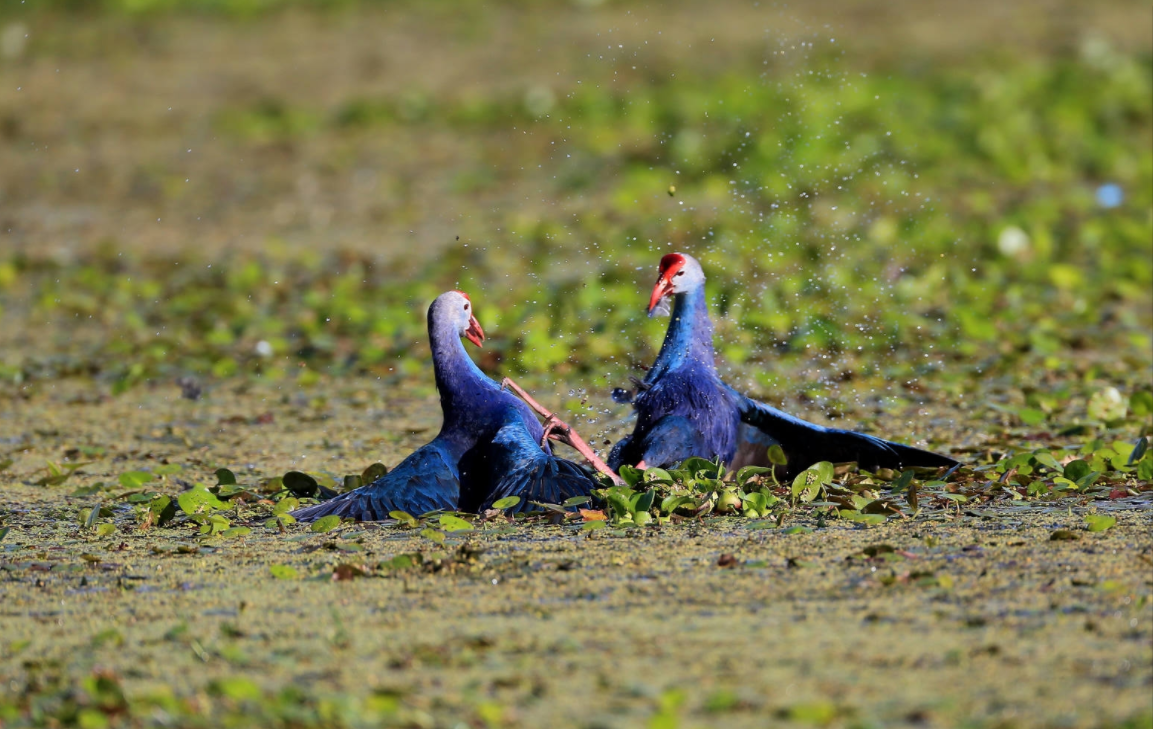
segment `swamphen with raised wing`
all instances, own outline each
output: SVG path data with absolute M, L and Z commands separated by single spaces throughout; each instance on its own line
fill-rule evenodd
M 571 497 L 585 495 L 598 486 L 579 465 L 552 455 L 545 438 L 545 433 L 530 407 L 483 374 L 468 356 L 461 341 L 462 336 L 480 347 L 485 338 L 467 295 L 455 290 L 440 295 L 428 309 L 428 326 L 436 383 L 441 399 L 443 424 L 438 436 L 406 458 L 391 471 L 374 482 L 325 502 L 294 511 L 297 520 L 310 521 L 331 514 L 367 521 L 387 519 L 390 511 L 401 510 L 416 515 L 438 510 L 481 512 L 503 497 L 520 496 L 519 511 L 533 501 L 558 504 Z
M 643 467 L 670 466 L 690 456 L 717 458 L 734 469 L 746 465 L 768 465 L 768 447 L 779 443 L 786 456 L 790 476 L 819 461 L 856 462 L 864 469 L 955 466 L 951 458 L 856 432 L 824 427 L 804 421 L 747 397 L 721 381 L 714 366 L 713 329 L 707 310 L 704 285 L 706 279 L 698 262 L 688 254 L 672 253 L 661 258 L 658 279 L 649 302 L 650 317 L 672 299 L 671 322 L 657 358 L 632 399 L 638 418 L 634 432 L 614 446 L 607 464 L 615 470 L 624 464 Z M 629 401 L 618 391 L 613 394 L 618 401 Z

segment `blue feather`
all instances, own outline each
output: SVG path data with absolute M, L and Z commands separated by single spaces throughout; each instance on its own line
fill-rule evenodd
M 608 464 L 613 468 L 643 462 L 648 466 L 672 466 L 690 455 L 711 459 L 717 458 L 734 468 L 746 465 L 768 465 L 767 450 L 771 445 L 780 445 L 788 460 L 787 472 L 796 474 L 816 461 L 857 462 L 865 469 L 952 466 L 957 462 L 951 458 L 856 432 L 823 427 L 795 417 L 747 397 L 725 384 L 716 373 L 712 343 L 713 328 L 709 319 L 703 285 L 688 291 L 675 294 L 671 322 L 657 359 L 644 380 L 645 386 L 632 401 L 639 417 L 633 433 L 613 447 Z
M 292 515 L 299 521 L 311 521 L 333 514 L 362 521 L 375 521 L 389 518 L 389 511 L 400 510 L 415 516 L 438 510 L 457 510 L 460 487 L 456 461 L 450 449 L 438 438 L 413 452 L 392 470 L 372 483 L 319 504 L 296 510 Z
M 481 512 L 491 507 L 494 501 L 511 496 L 520 497 L 520 501 L 511 511 L 532 510 L 531 502 L 559 504 L 572 497 L 588 495 L 598 485 L 585 470 L 576 464 L 546 452 L 530 435 L 524 421 L 518 413 L 512 412 L 490 442 L 479 446 L 462 461 L 462 480 L 466 482 L 472 480 L 483 487 L 474 489 L 466 488 L 462 503 L 462 510 Z
M 553 456 L 547 445 L 540 446 L 543 430 L 530 407 L 483 374 L 466 353 L 461 341 L 460 306 L 466 301 L 457 291 L 440 296 L 429 309 L 428 325 L 435 374 L 444 420 L 439 436 L 404 459 L 397 467 L 377 481 L 323 503 L 297 510 L 292 516 L 304 522 L 332 514 L 360 520 L 382 520 L 394 509 L 417 515 L 437 510 L 481 511 L 504 496 L 521 496 L 520 510 L 532 500 L 559 503 L 572 496 L 588 494 L 597 485 L 579 465 Z

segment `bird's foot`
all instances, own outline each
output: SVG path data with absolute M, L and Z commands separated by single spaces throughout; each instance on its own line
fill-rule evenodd
M 555 436 L 558 441 L 565 442 L 561 439 L 571 436 L 571 427 L 559 420 L 553 413 L 545 418 L 543 425 L 543 433 L 540 444 L 543 449 L 548 439 L 555 433 L 561 433 L 561 436 Z
M 511 390 L 527 403 L 530 407 L 544 418 L 544 432 L 541 443 L 542 449 L 546 440 L 551 439 L 569 446 L 576 450 L 598 471 L 608 476 L 618 485 L 623 483 L 614 471 L 605 464 L 579 435 L 573 428 L 537 402 L 522 388 L 510 378 L 505 377 L 501 383 L 501 388 Z

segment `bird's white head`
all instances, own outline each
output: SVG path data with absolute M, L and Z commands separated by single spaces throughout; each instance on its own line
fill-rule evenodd
M 705 279 L 703 271 L 697 260 L 688 254 L 678 253 L 670 253 L 661 258 L 658 278 L 651 295 L 648 310 L 650 317 L 658 310 L 658 306 L 670 295 L 691 291 L 703 286 Z
M 434 302 L 431 308 L 431 313 L 435 319 L 450 322 L 458 334 L 480 347 L 486 338 L 481 326 L 473 313 L 473 308 L 469 296 L 464 292 L 453 290 L 440 295 Z

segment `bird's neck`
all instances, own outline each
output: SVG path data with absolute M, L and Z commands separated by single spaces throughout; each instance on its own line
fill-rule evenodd
M 670 324 L 656 361 L 646 377 L 646 382 L 653 382 L 667 372 L 691 366 L 703 368 L 714 372 L 713 328 L 708 313 L 703 286 L 688 292 L 675 294 Z
M 492 391 L 498 389 L 496 383 L 484 375 L 468 355 L 459 334 L 450 327 L 440 327 L 430 326 L 430 337 L 436 384 L 441 400 L 445 428 L 451 428 L 461 416 L 465 416 L 492 399 Z

